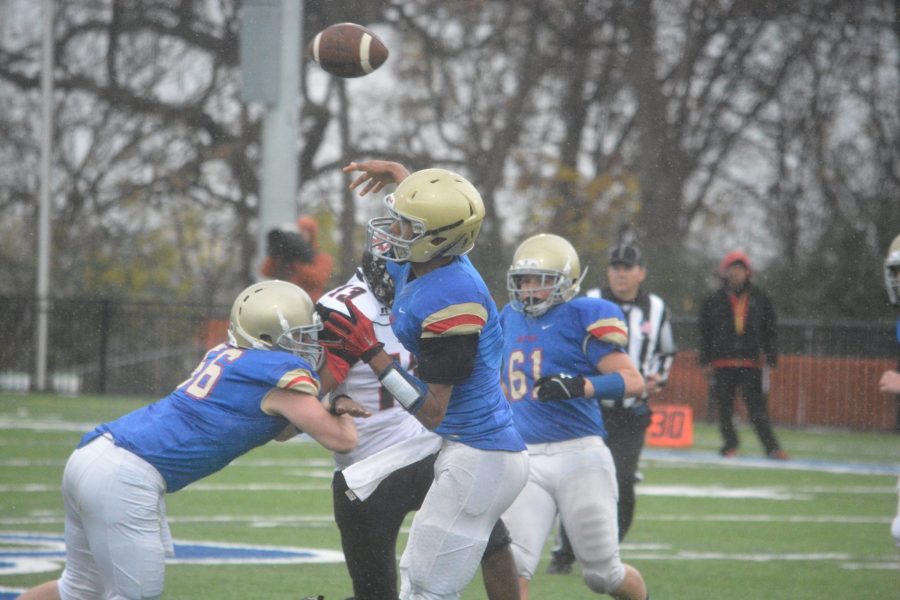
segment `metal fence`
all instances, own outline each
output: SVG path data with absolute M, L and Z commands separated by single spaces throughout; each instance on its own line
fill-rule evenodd
M 225 321 L 230 307 L 103 300 L 57 299 L 50 303 L 48 363 L 49 385 L 58 393 L 94 393 L 162 396 L 186 378 L 209 346 L 224 340 Z M 856 369 L 861 358 L 895 362 L 898 352 L 893 322 L 836 320 L 818 321 L 784 318 L 779 323 L 779 345 L 783 355 L 808 359 L 783 361 L 785 381 L 793 381 L 792 364 L 826 363 L 830 371 L 843 364 L 850 370 Z M 34 297 L 0 297 L 4 309 L 0 313 L 0 360 L 0 390 L 28 390 L 33 382 L 36 308 Z M 696 349 L 697 339 L 696 317 L 683 315 L 673 319 L 675 337 L 685 359 Z M 703 395 L 696 383 L 683 393 L 699 404 L 705 399 L 693 397 Z M 821 392 L 810 392 L 811 401 L 821 402 Z
M 228 307 L 103 300 L 57 299 L 50 303 L 48 342 L 48 384 L 55 392 L 142 395 L 164 395 L 189 375 L 205 351 L 211 323 L 221 323 L 228 313 Z M 0 297 L 4 310 L 0 312 L 0 337 L 8 343 L 0 344 L 0 390 L 26 391 L 32 387 L 35 356 L 36 304 L 33 297 Z

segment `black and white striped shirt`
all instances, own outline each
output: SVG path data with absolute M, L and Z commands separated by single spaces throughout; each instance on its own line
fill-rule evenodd
M 660 377 L 660 385 L 665 385 L 677 350 L 672 332 L 669 311 L 663 300 L 659 296 L 639 290 L 637 298 L 633 301 L 625 302 L 618 300 L 610 289 L 591 288 L 584 293 L 588 296 L 604 298 L 619 305 L 623 312 L 628 327 L 629 337 L 627 352 L 634 363 L 638 368 L 642 376 L 655 373 Z M 635 401 L 630 398 L 623 401 L 623 406 L 631 406 Z

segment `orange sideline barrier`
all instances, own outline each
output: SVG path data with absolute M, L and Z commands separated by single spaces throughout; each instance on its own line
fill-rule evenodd
M 645 445 L 656 447 L 684 448 L 693 446 L 693 412 L 691 406 L 680 404 L 652 404 L 652 421 L 646 432 Z
M 874 431 L 892 431 L 897 421 L 898 402 L 891 396 L 878 392 L 878 381 L 884 370 L 896 368 L 896 360 L 843 357 L 815 357 L 796 355 L 785 355 L 780 357 L 778 366 L 772 371 L 768 407 L 770 417 L 774 424 L 800 427 L 819 426 Z M 707 382 L 697 364 L 695 352 L 687 350 L 677 353 L 667 385 L 659 396 L 654 396 L 652 400 L 662 403 L 686 404 L 692 407 L 695 419 L 710 421 Z M 746 411 L 742 400 L 735 403 L 735 416 L 746 421 Z

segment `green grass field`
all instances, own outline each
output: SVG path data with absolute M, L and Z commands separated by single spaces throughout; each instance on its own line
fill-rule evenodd
M 729 599 L 746 600 L 854 598 L 875 599 L 900 598 L 898 555 L 889 533 L 890 522 L 897 509 L 897 474 L 900 470 L 900 436 L 828 431 L 776 430 L 795 460 L 779 464 L 759 459 L 759 446 L 749 427 L 741 427 L 744 457 L 726 462 L 715 457 L 719 434 L 707 424 L 695 424 L 695 446 L 687 451 L 650 449 L 644 455 L 636 521 L 622 550 L 623 558 L 641 570 L 655 600 Z M 176 543 L 201 542 L 339 551 L 339 537 L 331 515 L 329 486 L 333 467 L 328 453 L 312 443 L 289 442 L 256 449 L 216 475 L 167 497 L 169 521 Z M 141 405 L 138 399 L 6 395 L 0 401 L 0 598 L 15 597 L 17 591 L 58 576 L 62 565 L 59 542 L 53 542 L 54 557 L 35 556 L 51 546 L 23 535 L 61 536 L 64 516 L 59 488 L 64 462 L 84 430 Z M 342 600 L 352 594 L 349 579 L 341 562 L 270 564 L 211 564 L 170 564 L 166 573 L 166 598 L 198 600 L 298 599 L 321 593 L 328 600 Z M 531 586 L 535 600 L 591 598 L 576 568 L 568 577 L 543 573 L 549 553 L 549 544 L 540 570 Z M 478 578 L 462 594 L 468 600 L 486 598 Z

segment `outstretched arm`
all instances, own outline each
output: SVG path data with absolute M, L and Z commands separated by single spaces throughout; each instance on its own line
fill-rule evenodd
M 327 449 L 339 452 L 348 452 L 354 448 L 357 442 L 357 435 L 353 419 L 348 413 L 338 416 L 330 415 L 316 397 L 309 394 L 277 388 L 271 391 L 263 400 L 262 409 L 269 414 L 281 415 L 290 421 L 294 427 L 305 432 Z M 282 430 L 280 437 L 288 433 Z
M 365 183 L 359 194 L 363 196 L 370 192 L 374 193 L 378 192 L 391 183 L 399 183 L 411 173 L 402 164 L 392 161 L 374 160 L 359 162 L 352 162 L 341 169 L 345 173 L 352 173 L 356 171 L 364 171 L 351 182 L 349 189 L 354 190 Z

